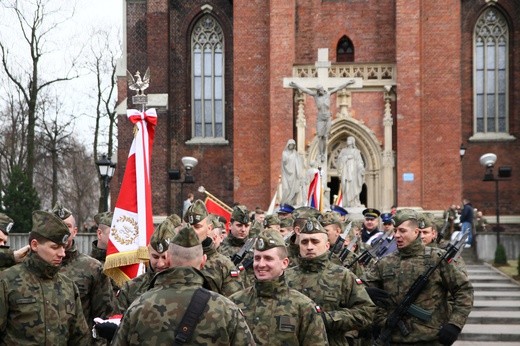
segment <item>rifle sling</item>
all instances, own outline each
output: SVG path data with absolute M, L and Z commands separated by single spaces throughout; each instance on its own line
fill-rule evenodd
M 175 346 L 181 345 L 187 343 L 191 340 L 193 333 L 206 307 L 211 295 L 209 291 L 203 288 L 198 288 L 194 293 L 188 306 L 182 318 L 180 323 L 177 328 L 174 343 Z

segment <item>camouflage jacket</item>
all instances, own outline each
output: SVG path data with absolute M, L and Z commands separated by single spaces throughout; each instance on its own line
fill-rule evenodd
M 245 243 L 246 239 L 241 239 L 234 237 L 230 232 L 229 235 L 223 240 L 218 249 L 219 252 L 225 256 L 229 258 L 230 258 L 240 250 Z
M 300 265 L 286 270 L 286 278 L 290 287 L 295 289 L 309 297 L 322 308 L 329 344 L 334 345 L 347 345 L 345 334 L 354 330 L 364 329 L 371 325 L 375 310 L 375 306 L 368 295 L 362 282 L 354 274 L 344 267 L 333 264 L 328 258 L 328 252 L 315 258 L 299 258 Z
M 124 316 L 113 340 L 111 345 L 172 345 L 175 338 L 175 332 L 187 308 L 196 289 L 202 286 L 204 279 L 202 273 L 192 267 L 176 267 L 164 271 L 156 275 L 156 286 L 144 293 L 131 304 Z M 237 306 L 228 299 L 216 293 L 209 291 L 211 295 L 199 322 L 195 328 L 189 345 L 254 345 L 254 340 L 243 316 Z
M 230 233 L 223 241 L 219 247 L 218 250 L 221 254 L 229 258 L 230 258 L 240 250 L 245 243 L 247 239 L 240 239 L 235 237 Z M 251 264 L 247 269 L 240 265 L 238 267 L 240 270 L 240 279 L 244 288 L 252 286 L 254 281 L 254 272 Z M 252 260 L 252 251 L 251 253 L 246 254 L 242 262 L 243 263 L 249 260 Z
M 102 249 L 98 247 L 97 246 L 98 241 L 96 240 L 92 242 L 92 243 L 90 256 L 101 262 L 103 265 L 106 260 L 106 249 Z
M 30 253 L 24 263 L 12 267 L 0 273 L 0 345 L 73 345 L 78 346 L 90 344 L 90 333 L 82 311 L 78 289 L 71 280 L 59 273 L 59 267 L 55 267 L 45 262 L 36 253 Z
M 465 262 L 461 255 L 456 258 L 456 259 L 452 260 L 452 264 L 454 264 L 456 268 L 460 270 L 466 275 L 467 275 L 467 270 Z M 450 244 L 447 240 L 442 240 L 438 243 L 434 241 L 426 246 L 431 247 L 437 249 L 441 249 L 445 250 Z
M 283 275 L 279 279 L 271 281 L 255 281 L 255 285 L 232 295 L 230 299 L 243 311 L 257 345 L 328 345 L 325 326 L 314 302 L 304 295 L 288 287 Z
M 287 247 L 288 253 L 288 257 L 290 262 L 289 264 L 289 268 L 293 267 L 298 265 L 298 259 L 300 255 L 299 245 L 294 242 L 298 239 L 296 239 L 296 235 L 293 235 L 291 238 Z
M 149 289 L 149 286 L 155 274 L 150 268 L 148 271 L 124 283 L 120 290 L 117 292 L 115 306 L 116 304 L 115 313 L 124 313 L 128 308 L 132 302 Z
M 61 273 L 71 279 L 77 286 L 79 290 L 85 318 L 89 327 L 92 327 L 94 317 L 106 318 L 112 314 L 114 306 L 113 290 L 109 278 L 103 272 L 103 267 L 99 261 L 78 251 L 75 244 L 70 249 L 66 250 L 66 255 L 62 262 Z
M 408 314 L 402 321 L 411 333 L 406 337 L 401 334 L 399 328 L 392 333 L 392 343 L 417 343 L 436 342 L 439 329 L 444 323 L 451 323 L 462 329 L 473 305 L 473 288 L 466 275 L 452 264 L 444 262 L 430 277 L 427 285 L 415 301 L 414 304 L 432 313 L 431 321 L 427 322 L 421 320 Z M 402 300 L 414 281 L 431 265 L 437 262 L 444 250 L 424 247 L 420 237 L 407 246 L 396 253 L 383 258 L 368 268 L 365 274 L 365 280 L 370 286 L 377 287 L 386 291 L 390 294 L 392 301 L 386 308 L 378 308 L 376 321 L 382 326 L 387 315 L 393 311 Z M 449 301 L 456 302 L 451 308 Z M 449 299 L 450 293 L 453 297 Z
M 13 251 L 7 247 L 4 247 L 0 248 L 0 270 L 2 270 L 6 268 L 8 268 L 16 264 L 15 261 Z
M 96 240 L 92 242 L 92 243 L 90 256 L 95 259 L 101 262 L 101 263 L 103 267 L 106 260 L 106 249 L 102 249 L 98 247 L 97 246 L 98 241 Z M 114 294 L 118 294 L 119 288 L 115 281 L 111 278 L 110 279 L 110 280 Z
M 207 237 L 202 244 L 204 253 L 207 255 L 207 260 L 204 267 L 201 271 L 204 275 L 210 286 L 212 291 L 223 295 L 228 296 L 243 289 L 240 277 L 240 273 L 231 260 L 217 251 L 211 238 Z

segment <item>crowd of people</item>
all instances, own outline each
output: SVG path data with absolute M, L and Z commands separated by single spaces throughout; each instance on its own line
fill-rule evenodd
M 4 245 L 0 250 L 0 344 L 107 345 L 302 345 L 453 344 L 461 331 L 473 305 L 473 291 L 463 260 L 455 256 L 448 261 L 443 260 L 462 245 L 456 241 L 449 242 L 439 233 L 446 228 L 446 219 L 411 209 L 400 209 L 385 213 L 373 208 L 365 208 L 362 219 L 352 221 L 344 208 L 334 205 L 324 213 L 310 207 L 293 207 L 287 204 L 280 205 L 276 213 L 268 215 L 258 207 L 252 213 L 245 205 L 235 204 L 227 231 L 225 219 L 208 211 L 202 200 L 195 200 L 185 209 L 183 218 L 172 214 L 156 227 L 150 240 L 147 271 L 119 287 L 102 272 L 113 214 L 109 212 L 96 214 L 97 236 L 90 255 L 79 253 L 75 243 L 77 229 L 72 211 L 58 204 L 51 212 L 35 211 L 28 246 L 14 251 Z M 430 272 L 427 283 L 398 317 L 398 328 L 393 328 L 392 320 L 403 307 L 416 280 L 433 266 L 439 269 Z M 0 234 L 8 235 L 13 220 L 0 213 Z M 461 217 L 462 231 L 466 221 Z

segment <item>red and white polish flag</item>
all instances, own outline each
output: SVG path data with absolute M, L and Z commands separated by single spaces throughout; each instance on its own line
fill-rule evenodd
M 127 111 L 127 117 L 134 125 L 134 139 L 131 146 L 124 175 L 114 211 L 107 249 L 107 254 L 104 269 L 105 274 L 113 278 L 116 283 L 120 285 L 144 272 L 145 263 L 149 258 L 147 246 L 154 229 L 152 207 L 150 171 L 151 155 L 157 117 L 156 111 L 152 108 L 147 110 L 143 113 L 133 109 Z

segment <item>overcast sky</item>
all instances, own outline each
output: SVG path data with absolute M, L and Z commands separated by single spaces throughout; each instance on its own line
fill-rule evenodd
M 41 72 L 45 79 L 50 79 L 63 73 L 63 67 L 68 57 L 77 53 L 81 47 L 89 40 L 90 34 L 95 28 L 110 30 L 114 33 L 112 45 L 118 46 L 121 40 L 122 31 L 121 27 L 123 10 L 122 6 L 123 0 L 77 0 L 75 14 L 73 18 L 60 25 L 54 32 L 51 40 L 46 46 L 51 53 L 45 55 Z M 93 76 L 86 76 L 71 82 L 55 84 L 57 92 L 65 98 L 64 112 L 71 114 L 95 114 L 95 102 L 89 99 L 86 91 L 95 86 L 95 80 Z M 16 61 L 23 67 L 23 58 L 28 56 L 27 44 L 21 41 L 19 26 L 13 14 L 0 7 L 0 37 L 3 42 L 8 42 L 11 54 L 20 54 Z M 92 149 L 92 140 L 93 118 L 84 115 L 79 118 L 75 127 L 75 133 L 86 142 L 88 150 Z M 65 11 L 70 8 L 73 1 L 67 0 L 46 0 L 48 4 L 56 6 Z M 25 5 L 34 1 L 28 0 L 19 2 Z

